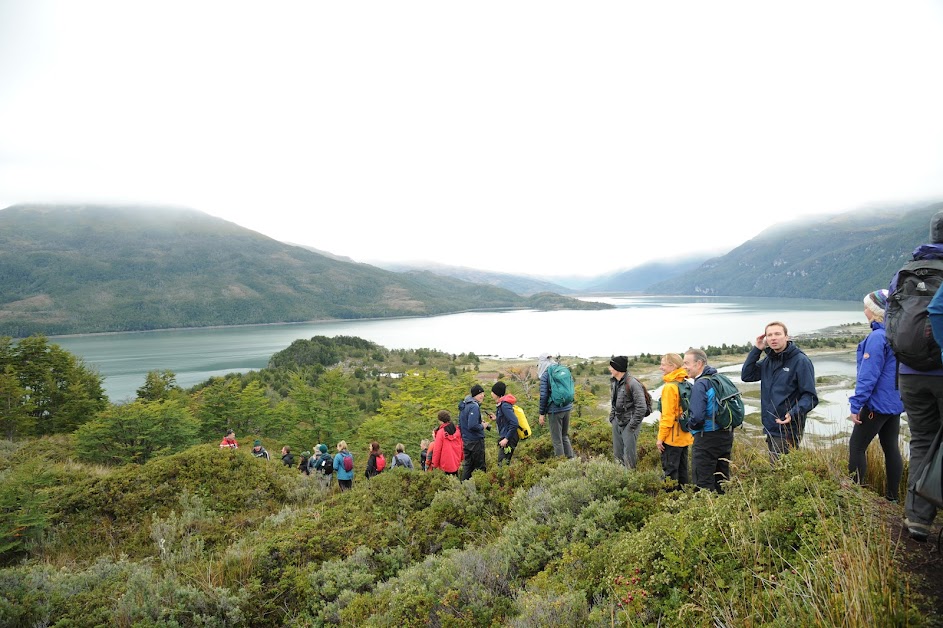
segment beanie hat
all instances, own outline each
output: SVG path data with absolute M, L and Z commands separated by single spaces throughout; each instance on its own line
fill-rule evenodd
M 501 381 L 497 381 L 492 387 L 491 392 L 499 396 L 499 397 L 503 397 L 506 393 L 506 384 Z
M 254 446 L 261 446 L 262 444 L 261 440 L 255 440 L 254 442 Z
M 627 372 L 628 368 L 628 356 L 616 356 L 610 359 L 609 365 L 617 371 L 623 373 Z
M 328 449 L 326 445 L 324 444 L 320 444 L 319 446 L 319 450 L 323 455 L 323 453 L 327 453 Z
M 931 220 L 930 227 L 930 242 L 935 244 L 938 243 L 943 243 L 943 210 L 935 214 Z
M 884 315 L 887 304 L 888 290 L 884 289 L 881 289 L 870 293 L 864 297 L 863 301 L 865 306 L 874 314 L 880 316 Z
M 308 458 L 311 456 L 311 452 L 306 450 L 302 452 L 301 453 L 301 457 L 304 458 Z
M 484 392 L 484 388 L 480 385 L 478 384 L 474 384 L 471 388 L 470 393 L 472 397 L 474 397 Z

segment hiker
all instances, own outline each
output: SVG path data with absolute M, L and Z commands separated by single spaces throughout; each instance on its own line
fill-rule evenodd
M 538 422 L 542 427 L 545 423 L 545 416 L 549 424 L 550 433 L 555 455 L 573 459 L 574 455 L 569 435 L 570 418 L 573 402 L 573 378 L 568 368 L 555 362 L 549 353 L 543 353 L 538 358 L 537 372 L 540 384 L 539 407 Z M 557 382 L 555 389 L 553 382 Z
M 380 444 L 376 441 L 372 441 L 368 449 L 369 453 L 365 475 L 367 479 L 374 477 L 380 473 L 385 469 L 385 459 L 380 449 Z
M 905 525 L 911 538 L 921 542 L 926 541 L 937 512 L 937 506 L 915 493 L 915 487 L 929 461 L 928 455 L 930 447 L 943 422 L 943 369 L 940 365 L 938 347 L 934 348 L 927 340 L 922 348 L 935 358 L 928 364 L 914 366 L 906 364 L 910 359 L 895 349 L 898 366 L 897 386 L 906 412 L 910 435 L 910 448 L 907 493 L 905 503 Z M 889 286 L 889 303 L 885 315 L 887 339 L 895 347 L 895 332 L 890 325 L 891 301 L 898 286 L 905 287 L 904 272 L 915 267 L 925 269 L 919 281 L 925 285 L 935 277 L 939 281 L 939 260 L 943 260 L 943 210 L 931 217 L 929 233 L 930 243 L 919 246 L 912 253 L 913 260 L 896 273 Z M 927 308 L 931 325 L 940 326 L 940 300 L 936 298 L 940 291 L 936 291 Z M 921 341 L 926 338 L 924 326 L 914 328 L 913 323 L 898 333 L 909 332 Z
M 421 471 L 426 471 L 428 463 L 428 450 L 430 442 L 428 439 L 422 439 L 420 443 L 421 452 L 420 456 L 421 466 Z
M 854 424 L 849 443 L 849 471 L 856 482 L 861 484 L 865 478 L 867 466 L 866 450 L 877 434 L 884 455 L 886 471 L 886 500 L 898 502 L 899 486 L 903 471 L 903 462 L 899 447 L 900 414 L 905 410 L 895 383 L 897 364 L 896 358 L 887 341 L 884 326 L 884 318 L 888 294 L 888 290 L 879 290 L 864 296 L 864 313 L 872 330 L 858 346 L 856 355 L 857 371 L 855 393 L 850 399 L 850 419 Z
M 734 438 L 733 429 L 720 427 L 714 420 L 716 415 L 717 401 L 714 391 L 708 378 L 718 373 L 717 369 L 708 365 L 706 353 L 701 349 L 690 348 L 684 353 L 683 366 L 688 376 L 694 380 L 691 390 L 688 425 L 693 437 L 693 448 L 692 463 L 695 484 L 698 489 L 707 489 L 719 493 L 723 493 L 721 482 L 730 479 L 730 460 Z
M 334 460 L 328 452 L 328 448 L 326 444 L 318 444 L 317 455 L 312 458 L 315 462 L 313 472 L 316 476 L 318 480 L 320 488 L 326 490 L 330 489 L 332 481 L 334 469 Z
M 660 453 L 664 478 L 674 480 L 679 487 L 689 483 L 689 446 L 693 444 L 694 440 L 690 432 L 682 429 L 682 415 L 686 409 L 682 407 L 681 387 L 685 387 L 688 400 L 690 396 L 690 385 L 686 383 L 687 372 L 683 365 L 683 359 L 678 353 L 669 353 L 662 356 L 660 366 L 665 384 L 662 389 L 660 402 L 661 414 L 656 444 Z
M 222 449 L 238 449 L 238 443 L 237 443 L 234 430 L 231 429 L 227 431 L 225 436 L 220 443 L 219 447 Z
M 440 410 L 437 415 L 440 424 L 434 432 L 434 440 L 431 464 L 431 468 L 439 469 L 450 475 L 457 476 L 464 456 L 464 448 L 462 434 L 452 421 L 450 413 L 446 410 Z
M 353 455 L 349 452 L 347 442 L 343 440 L 336 445 L 338 453 L 334 456 L 333 465 L 333 470 L 337 473 L 338 485 L 341 491 L 345 491 L 352 488 L 352 481 L 354 476 L 353 465 Z
M 494 415 L 498 431 L 498 465 L 509 465 L 515 449 L 519 441 L 518 429 L 519 423 L 512 406 L 517 403 L 515 396 L 506 392 L 506 383 L 499 381 L 492 386 L 491 393 L 493 399 L 496 403 L 496 409 Z
M 646 404 L 645 393 L 640 382 L 634 377 L 628 374 L 628 356 L 613 356 L 609 363 L 611 396 L 611 407 L 608 419 L 612 427 L 613 450 L 615 459 L 628 469 L 635 469 L 637 462 L 637 441 L 642 421 L 646 414 Z
M 409 470 L 413 470 L 414 468 L 410 457 L 405 452 L 405 445 L 399 442 L 395 447 L 396 454 L 394 456 L 392 464 L 392 468 L 403 467 Z
M 433 470 L 434 445 L 436 433 L 438 426 L 431 431 L 431 440 L 428 445 L 426 462 L 427 462 L 426 470 L 429 471 Z
M 290 447 L 284 446 L 281 451 L 282 456 L 281 457 L 283 464 L 289 468 L 294 466 L 294 457 L 290 451 Z
M 787 329 L 784 323 L 775 320 L 766 326 L 763 334 L 756 337 L 754 344 L 741 369 L 741 378 L 743 382 L 761 381 L 761 415 L 771 463 L 776 463 L 780 456 L 798 447 L 803 436 L 807 415 L 818 403 L 815 381 L 814 368 L 810 359 L 789 338 Z
M 470 392 L 458 405 L 459 413 L 459 428 L 464 449 L 463 455 L 465 463 L 462 479 L 465 480 L 469 479 L 475 470 L 486 471 L 485 444 L 485 429 L 489 428 L 489 423 L 481 419 L 480 405 L 484 397 L 484 388 L 476 383 L 471 387 Z
M 270 456 L 263 446 L 261 440 L 255 440 L 251 452 L 252 455 L 257 458 L 263 458 L 266 460 L 270 460 Z
M 300 472 L 306 475 L 310 475 L 311 471 L 309 467 L 310 465 L 311 452 L 306 450 L 301 453 L 301 460 L 298 466 Z

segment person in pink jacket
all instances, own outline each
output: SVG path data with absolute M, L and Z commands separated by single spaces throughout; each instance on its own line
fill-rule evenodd
M 452 421 L 450 413 L 446 410 L 442 410 L 437 414 L 440 424 L 435 432 L 435 439 L 433 447 L 432 468 L 440 469 L 450 475 L 457 475 L 464 456 L 462 438 L 460 432 Z

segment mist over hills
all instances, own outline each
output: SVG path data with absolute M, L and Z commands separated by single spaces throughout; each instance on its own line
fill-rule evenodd
M 437 275 L 451 277 L 474 283 L 490 285 L 506 289 L 523 296 L 529 296 L 543 292 L 554 292 L 560 294 L 571 294 L 577 291 L 563 285 L 546 280 L 528 276 L 494 272 L 465 267 L 454 266 L 429 262 L 397 263 L 387 263 L 377 262 L 379 267 L 395 272 L 404 272 L 427 271 Z
M 545 292 L 526 298 L 504 289 L 421 272 L 394 273 L 368 265 L 333 259 L 306 249 L 282 243 L 227 221 L 191 209 L 86 205 L 16 205 L 0 211 L 0 335 L 22 337 L 39 332 L 48 335 L 320 320 L 428 315 L 485 308 L 602 309 L 611 305 L 581 301 Z
M 654 294 L 748 296 L 856 300 L 873 290 L 887 287 L 895 272 L 910 259 L 913 249 L 927 242 L 931 216 L 943 209 L 943 202 L 915 207 L 911 205 L 857 210 L 826 217 L 811 218 L 775 225 L 723 256 L 708 260 L 698 268 L 648 287 L 646 292 Z

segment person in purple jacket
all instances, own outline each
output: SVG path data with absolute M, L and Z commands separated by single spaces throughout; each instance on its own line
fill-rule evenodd
M 884 453 L 886 470 L 886 499 L 897 503 L 903 468 L 903 462 L 899 447 L 900 414 L 905 410 L 895 384 L 897 360 L 887 341 L 884 326 L 884 317 L 888 295 L 888 290 L 879 290 L 864 296 L 864 313 L 872 330 L 857 348 L 857 377 L 855 393 L 850 399 L 850 419 L 854 424 L 849 444 L 849 471 L 856 482 L 862 483 L 866 474 L 866 450 L 876 435 Z
M 943 367 L 924 371 L 912 368 L 898 360 L 898 387 L 906 412 L 911 436 L 910 443 L 910 457 L 904 523 L 912 540 L 923 542 L 927 540 L 937 511 L 937 506 L 915 493 L 915 486 L 929 461 L 928 454 L 934 438 L 943 423 Z M 913 260 L 943 260 L 943 211 L 939 211 L 930 220 L 930 243 L 919 246 L 913 251 Z M 893 296 L 897 286 L 900 275 L 899 271 L 891 281 L 888 291 Z M 928 308 L 932 326 L 934 321 L 933 308 L 935 297 Z

